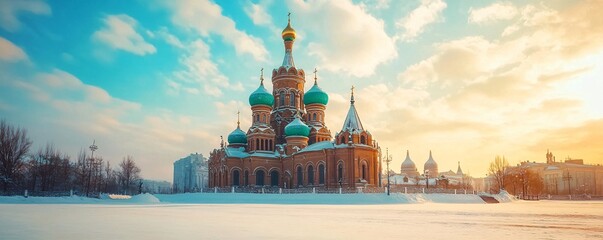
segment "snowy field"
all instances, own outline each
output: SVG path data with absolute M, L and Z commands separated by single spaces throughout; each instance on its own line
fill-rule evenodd
M 314 195 L 314 200 L 302 195 L 214 194 L 194 195 L 181 194 L 177 195 L 140 195 L 128 200 L 106 200 L 79 198 L 44 198 L 0 197 L 0 239 L 254 239 L 603 239 L 603 201 L 515 201 L 498 204 L 477 203 L 469 196 L 439 196 L 435 194 L 395 195 L 388 197 L 382 194 Z M 239 203 L 260 200 L 271 202 L 271 204 L 259 204 Z M 348 198 L 345 204 L 332 202 Z M 227 203 L 210 203 L 221 199 Z M 359 201 L 366 201 L 371 204 L 359 204 Z

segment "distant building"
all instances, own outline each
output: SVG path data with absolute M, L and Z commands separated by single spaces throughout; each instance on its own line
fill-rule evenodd
M 410 157 L 409 151 L 407 150 L 406 158 L 401 165 L 401 170 L 399 174 L 391 172 L 390 177 L 390 184 L 395 185 L 408 185 L 425 186 L 425 178 L 428 177 L 430 186 L 440 183 L 445 183 L 441 181 L 447 181 L 444 187 L 467 188 L 473 185 L 473 179 L 469 176 L 463 173 L 459 161 L 456 173 L 451 170 L 444 172 L 438 172 L 438 164 L 434 159 L 431 150 L 428 160 L 425 162 L 422 174 L 418 171 L 415 164 Z M 383 184 L 387 184 L 387 176 L 384 176 Z
M 199 190 L 208 186 L 208 174 L 207 159 L 201 154 L 195 153 L 174 162 L 173 188 L 173 192 L 195 192 Z
M 538 192 L 527 191 L 531 194 L 572 195 L 584 194 L 591 195 L 603 195 L 603 166 L 599 165 L 590 165 L 584 164 L 582 159 L 574 159 L 567 157 L 563 162 L 557 161 L 551 152 L 547 150 L 546 157 L 546 163 L 539 163 L 526 161 L 521 163 L 514 167 L 510 167 L 509 171 L 512 176 L 509 182 L 510 186 L 507 186 L 507 190 L 512 192 L 514 187 L 517 194 L 521 193 L 524 189 L 522 187 L 524 179 L 526 175 L 526 170 L 538 174 L 541 179 L 543 184 L 542 189 Z
M 165 194 L 170 193 L 172 188 L 172 184 L 170 182 L 166 181 L 160 181 L 144 179 L 142 181 L 142 191 L 145 193 L 149 193 L 154 194 L 158 193 L 161 194 Z

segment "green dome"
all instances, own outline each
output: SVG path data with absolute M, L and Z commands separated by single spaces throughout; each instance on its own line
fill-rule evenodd
M 304 103 L 305 105 L 318 103 L 324 105 L 328 104 L 328 94 L 323 91 L 317 84 L 314 84 L 314 86 L 304 94 Z
M 228 143 L 231 144 L 247 144 L 247 137 L 245 133 L 238 127 L 236 129 L 228 135 Z
M 271 107 L 273 106 L 274 102 L 274 98 L 272 94 L 267 91 L 265 87 L 264 87 L 262 83 L 258 88 L 258 89 L 253 92 L 249 97 L 249 103 L 251 106 L 260 105 L 265 105 Z
M 308 136 L 310 132 L 310 128 L 297 117 L 285 127 L 285 135 L 288 136 L 303 136 L 307 137 Z

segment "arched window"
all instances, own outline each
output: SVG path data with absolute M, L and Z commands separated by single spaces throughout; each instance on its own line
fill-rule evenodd
M 249 185 L 249 171 L 247 170 L 245 170 L 244 175 L 244 184 L 245 186 Z
M 315 121 L 317 120 L 317 114 L 315 113 L 313 113 L 312 117 L 314 122 Z
M 308 185 L 314 185 L 314 172 L 313 167 L 314 166 L 310 165 L 307 170 Z
M 406 183 L 407 183 L 409 179 L 408 178 L 406 175 L 403 179 L 403 182 Z
M 290 95 L 290 106 L 295 107 L 295 97 L 296 99 L 295 93 L 291 92 Z
M 340 186 L 343 182 L 343 164 L 341 163 L 338 164 L 338 169 L 337 174 L 338 172 L 337 178 L 340 184 Z
M 365 136 L 361 136 L 360 142 L 362 143 L 360 144 L 366 144 L 366 141 Z
M 364 163 L 362 166 L 362 179 L 366 179 L 367 177 L 367 167 Z
M 297 171 L 297 184 L 298 186 L 302 186 L 303 184 L 303 171 L 301 166 L 298 166 Z
M 273 151 L 273 143 L 271 138 L 269 141 L 269 151 Z
M 273 170 L 270 172 L 271 180 L 271 186 L 279 186 L 279 174 L 277 170 Z
M 345 136 L 342 136 L 341 138 L 341 142 L 339 143 L 343 144 L 347 141 L 345 141 Z
M 260 146 L 260 144 L 259 139 L 256 139 L 256 147 L 255 145 L 256 150 L 259 150 Z
M 262 114 L 262 122 L 265 123 L 266 123 L 266 114 Z
M 260 121 L 260 117 L 259 114 L 256 114 L 255 119 L 256 117 L 256 122 L 259 122 Z
M 232 175 L 232 186 L 240 186 L 240 174 L 239 170 L 235 170 L 237 169 L 233 170 Z
M 323 164 L 320 164 L 318 168 L 319 180 L 319 184 L 324 184 L 325 182 L 325 169 Z
M 284 105 L 285 101 L 285 94 L 284 92 L 280 92 L 279 97 L 279 107 Z
M 256 175 L 256 186 L 262 186 L 266 184 L 264 184 L 265 172 L 262 170 L 257 170 Z

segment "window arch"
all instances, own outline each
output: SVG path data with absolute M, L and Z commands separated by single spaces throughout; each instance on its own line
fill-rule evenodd
M 279 95 L 279 106 L 283 106 L 285 102 L 285 94 L 284 92 L 280 92 Z
M 362 135 L 360 139 L 361 144 L 366 144 L 366 140 L 364 135 Z
M 340 163 L 338 164 L 337 177 L 337 178 L 340 184 L 344 183 L 343 182 L 343 165 L 344 164 Z
M 325 169 L 323 164 L 320 164 L 318 167 L 319 180 L 319 184 L 324 184 L 325 182 Z
M 262 122 L 265 123 L 266 123 L 266 114 L 262 114 Z
M 257 170 L 256 175 L 256 186 L 262 186 L 266 184 L 264 184 L 265 172 L 262 170 Z
M 362 179 L 365 179 L 366 181 L 367 177 L 367 168 L 366 164 L 362 164 Z
M 245 186 L 249 185 L 249 171 L 247 170 L 245 170 L 244 175 L 244 184 Z
M 271 180 L 271 186 L 278 186 L 279 184 L 279 172 L 277 170 L 273 170 L 270 172 Z
M 298 166 L 297 169 L 297 184 L 298 186 L 302 186 L 303 184 L 303 171 L 301 166 Z
M 315 113 L 313 113 L 312 117 L 314 122 L 315 121 L 317 120 L 317 114 Z
M 295 107 L 296 99 L 295 93 L 293 92 L 291 92 L 290 95 L 290 106 Z
M 307 179 L 308 185 L 314 185 L 314 170 L 312 165 L 309 165 L 307 169 L 307 175 L 308 181 Z
M 235 186 L 240 186 L 240 174 L 239 170 L 236 170 L 236 169 L 232 171 L 232 185 Z

